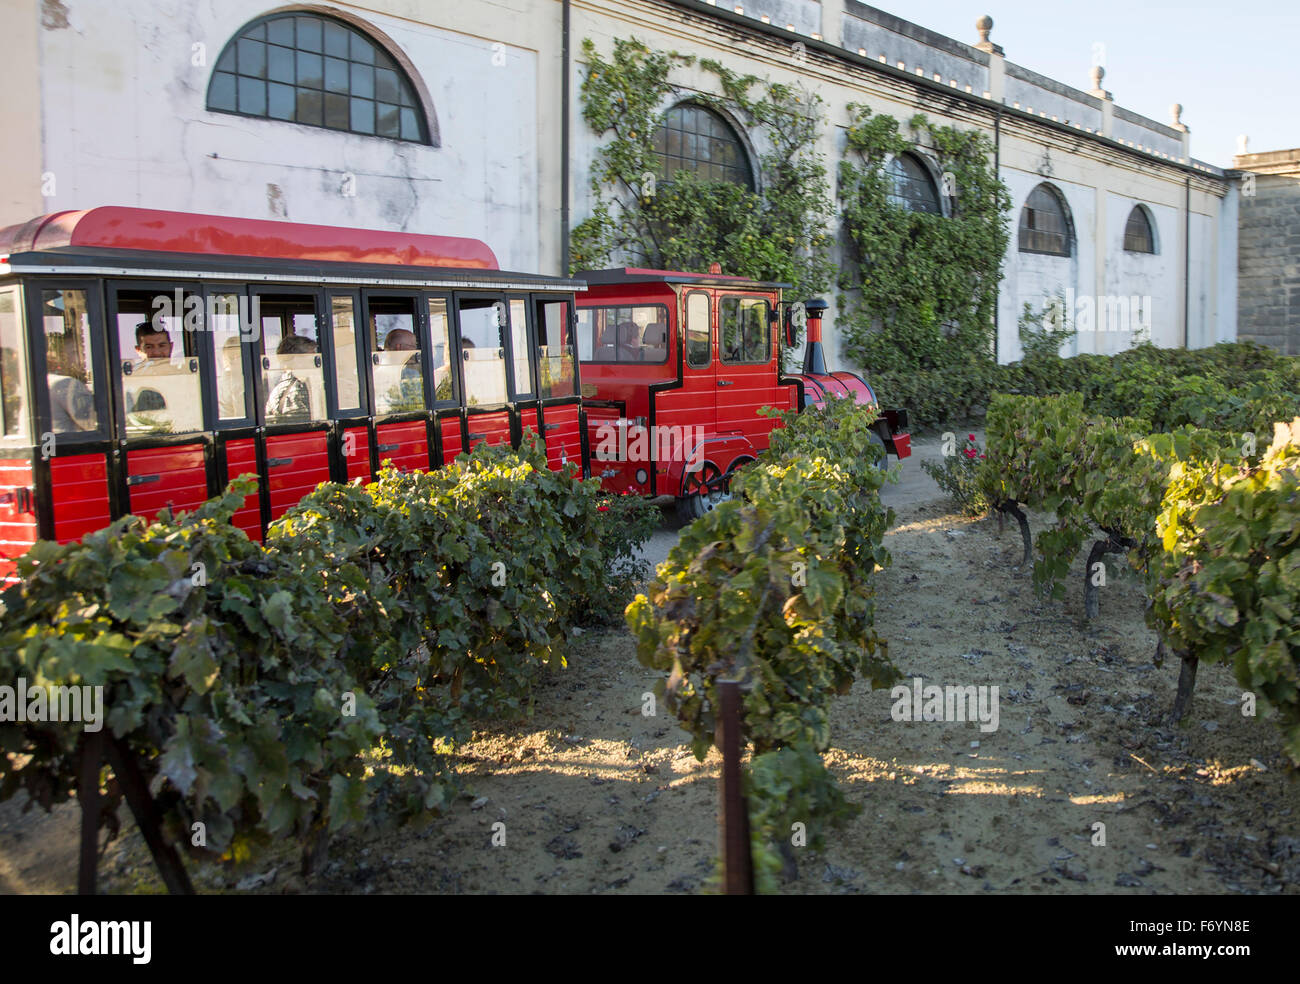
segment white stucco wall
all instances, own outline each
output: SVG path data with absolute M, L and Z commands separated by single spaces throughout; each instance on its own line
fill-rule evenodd
M 41 29 L 44 168 L 56 175 L 56 194 L 46 197 L 45 211 L 115 204 L 472 237 L 489 243 L 504 268 L 534 270 L 539 268 L 538 56 L 535 50 L 377 13 L 353 11 L 390 37 L 417 69 L 431 95 L 440 128 L 440 147 L 207 111 L 206 95 L 210 74 L 226 43 L 248 22 L 274 7 L 254 0 L 195 5 L 178 0 L 67 0 L 67 27 Z M 204 65 L 191 64 L 196 42 L 206 47 Z M 344 194 L 348 174 L 355 196 Z

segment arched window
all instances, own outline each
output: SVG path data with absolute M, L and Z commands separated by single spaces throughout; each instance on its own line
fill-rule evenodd
M 1040 184 L 1029 195 L 1020 216 L 1019 229 L 1019 251 L 1064 256 L 1071 256 L 1071 237 L 1065 203 L 1056 190 L 1047 184 Z
M 207 109 L 426 144 L 430 142 L 427 117 L 408 75 L 378 43 L 342 20 L 311 14 L 289 13 L 269 15 L 252 22 L 227 44 L 216 65 L 208 88 Z
M 729 181 L 753 190 L 753 183 L 748 156 L 739 138 L 729 124 L 714 112 L 700 105 L 684 103 L 669 109 L 654 136 L 654 149 L 660 163 L 663 179 L 670 180 L 677 171 L 693 172 L 702 179 L 712 181 Z
M 888 197 L 890 203 L 914 212 L 942 214 L 936 187 L 928 170 L 913 155 L 904 153 L 896 156 L 886 165 L 886 174 L 890 182 Z
M 1124 236 L 1124 250 L 1130 252 L 1155 254 L 1155 240 L 1153 228 L 1146 209 L 1142 205 L 1137 205 L 1132 209 L 1126 224 Z

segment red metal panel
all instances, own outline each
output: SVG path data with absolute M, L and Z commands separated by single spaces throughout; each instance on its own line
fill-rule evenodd
M 329 462 L 326 431 L 316 431 L 294 434 L 269 435 L 266 439 L 268 466 L 268 484 L 271 508 L 271 521 L 276 520 L 304 496 L 314 490 L 319 484 L 330 480 Z
M 370 442 L 368 429 L 364 427 L 354 427 L 343 430 L 343 447 L 347 472 L 347 478 L 349 482 L 359 479 L 364 483 L 368 483 L 372 478 L 370 463 Z
M 490 445 L 509 444 L 511 439 L 509 413 L 505 411 L 477 414 L 470 414 L 468 418 L 469 442 L 471 449 L 479 443 L 486 443 Z
M 377 230 L 368 230 L 127 207 L 112 206 L 55 213 L 0 230 L 0 254 L 68 247 L 99 247 L 181 253 L 448 268 L 499 269 L 495 256 L 487 245 L 475 239 Z
M 454 416 L 441 418 L 439 425 L 441 429 L 441 435 L 444 465 L 451 463 L 464 449 L 460 426 L 460 418 Z
M 0 493 L 14 493 L 13 501 L 0 504 L 0 585 L 12 580 L 16 568 L 12 560 L 23 555 L 37 539 L 37 522 L 35 512 L 20 508 L 20 491 L 26 489 L 34 510 L 34 482 L 31 462 L 27 459 L 0 459 Z
M 399 471 L 428 470 L 429 466 L 426 425 L 424 421 L 407 421 L 409 422 L 379 424 L 376 429 L 380 465 L 389 460 Z
M 227 475 L 231 479 L 250 474 L 258 478 L 256 442 L 252 438 L 231 441 L 226 444 Z M 232 516 L 233 525 L 241 529 L 253 540 L 260 542 L 262 538 L 260 500 L 256 492 L 246 498 L 244 506 Z
M 51 462 L 51 480 L 55 539 L 61 543 L 71 542 L 110 524 L 111 518 L 109 500 L 107 462 L 103 453 L 54 458 Z
M 171 447 L 129 450 L 126 457 L 131 512 L 152 521 L 163 507 L 170 507 L 174 512 L 194 510 L 208 498 L 207 478 L 203 444 L 192 444 Z M 131 480 L 147 479 L 137 484 Z
M 552 406 L 543 408 L 543 420 L 546 427 L 544 434 L 548 465 L 551 470 L 560 470 L 566 461 L 581 464 L 581 440 L 579 407 L 575 404 Z

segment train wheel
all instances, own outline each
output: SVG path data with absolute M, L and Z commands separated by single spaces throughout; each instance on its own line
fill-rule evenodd
M 709 489 L 706 487 L 722 477 L 722 472 L 714 464 L 706 462 L 696 471 L 690 474 L 684 483 L 684 494 L 676 500 L 679 519 L 685 524 L 692 522 L 731 498 L 729 483 Z

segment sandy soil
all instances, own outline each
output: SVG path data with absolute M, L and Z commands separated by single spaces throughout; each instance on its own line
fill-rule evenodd
M 996 519 L 970 521 L 955 514 L 912 460 L 903 483 L 884 493 L 899 515 L 887 541 L 895 563 L 880 576 L 878 624 L 901 671 L 928 684 L 999 687 L 999 728 L 986 734 L 975 722 L 894 721 L 890 694 L 861 685 L 836 703 L 829 763 L 862 815 L 829 835 L 825 852 L 798 849 L 799 878 L 783 887 L 787 893 L 1296 893 L 1300 875 L 1300 789 L 1285 776 L 1276 730 L 1268 719 L 1241 716 L 1239 689 L 1224 667 L 1202 667 L 1190 725 L 1167 727 L 1177 667 L 1153 668 L 1154 637 L 1143 624 L 1141 586 L 1130 575 L 1113 576 L 1101 594 L 1102 615 L 1092 626 L 1082 617 L 1082 558 L 1076 563 L 1075 588 L 1063 602 L 1041 602 L 1033 596 L 1028 572 L 1015 569 L 1020 540 L 1011 526 L 999 538 Z M 570 653 L 570 668 L 544 684 L 531 719 L 486 730 L 464 749 L 463 768 L 470 791 L 446 816 L 423 829 L 338 839 L 322 872 L 304 884 L 289 853 L 273 855 L 251 871 L 272 877 L 254 892 L 693 893 L 708 887 L 717 843 L 717 753 L 699 764 L 670 716 L 643 717 L 640 704 L 655 676 L 639 666 L 625 631 L 587 632 Z M 75 883 L 76 815 L 71 808 L 15 821 L 14 804 L 0 806 L 0 885 L 7 891 L 68 891 Z M 107 891 L 159 891 L 137 833 L 130 826 L 105 859 Z M 211 871 L 197 878 L 202 891 L 232 890 L 249 873 Z M 646 549 L 661 556 L 676 537 L 669 523 Z M 1098 822 L 1105 824 L 1105 845 L 1094 844 Z

